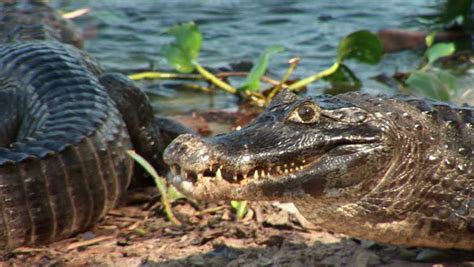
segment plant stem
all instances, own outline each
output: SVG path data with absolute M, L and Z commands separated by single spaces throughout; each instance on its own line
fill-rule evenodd
M 83 9 L 78 9 L 70 12 L 62 13 L 61 16 L 65 19 L 74 19 L 84 15 L 90 12 L 92 10 L 89 8 L 81 8 Z
M 202 80 L 206 79 L 200 74 L 191 74 L 173 73 L 161 72 L 150 71 L 146 72 L 141 72 L 132 74 L 127 76 L 132 80 L 153 79 L 172 79 L 181 80 L 179 79 L 186 80 Z M 214 75 L 219 78 L 236 77 L 240 76 L 245 77 L 250 73 L 248 72 L 219 72 Z M 264 82 L 274 85 L 277 85 L 281 82 L 266 76 L 262 76 L 261 79 Z
M 300 61 L 300 58 L 296 57 L 289 60 L 289 62 L 288 62 L 290 65 L 287 71 L 281 80 L 278 84 L 278 85 L 274 87 L 272 91 L 268 94 L 268 102 L 284 87 L 289 87 L 285 84 L 286 82 L 294 71 Z
M 147 72 L 142 72 L 134 74 L 132 74 L 128 76 L 131 80 L 152 79 L 182 79 L 199 80 L 204 78 L 200 75 L 194 74 L 186 74 L 170 73 L 158 72 L 151 71 Z
M 210 93 L 215 91 L 208 87 L 197 85 L 199 84 L 189 83 L 184 83 L 182 84 L 183 88 L 184 88 L 196 90 L 199 90 L 206 93 Z
M 237 90 L 237 89 L 225 82 L 221 80 L 213 74 L 208 71 L 202 67 L 199 63 L 195 62 L 194 63 L 194 67 L 195 65 L 197 71 L 204 77 L 220 88 L 231 94 L 236 94 Z
M 339 62 L 335 62 L 332 66 L 327 69 L 308 77 L 299 81 L 288 86 L 288 90 L 295 91 L 315 81 L 330 75 L 334 73 L 339 68 L 340 64 Z
M 155 169 L 142 157 L 133 150 L 127 150 L 127 154 L 131 157 L 137 162 L 153 177 L 159 192 L 161 196 L 161 202 L 164 208 L 166 214 L 171 223 L 175 225 L 181 225 L 181 223 L 174 215 L 167 197 L 167 188 L 165 179 L 159 176 Z
M 258 92 L 244 91 L 243 96 L 245 96 L 245 98 L 255 105 L 260 107 L 264 107 L 267 106 L 268 102 L 269 102 L 265 96 L 262 93 Z
M 221 78 L 232 77 L 240 76 L 244 77 L 248 75 L 250 73 L 248 72 L 220 72 L 216 74 L 216 76 Z M 277 85 L 279 84 L 279 81 L 271 78 L 267 76 L 264 75 L 260 77 L 261 81 L 268 83 L 268 84 Z

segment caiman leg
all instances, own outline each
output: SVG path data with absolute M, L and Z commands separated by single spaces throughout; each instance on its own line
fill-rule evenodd
M 99 81 L 107 90 L 109 95 L 113 100 L 118 108 L 127 127 L 134 149 L 144 157 L 148 159 L 158 172 L 163 175 L 167 173 L 170 168 L 164 162 L 162 158 L 162 154 L 165 147 L 175 138 L 180 134 L 189 133 L 194 133 L 193 131 L 177 122 L 167 118 L 154 116 L 153 109 L 147 96 L 135 83 L 122 74 L 114 73 L 110 73 L 100 76 Z M 141 175 L 134 175 L 140 179 Z
M 152 107 L 145 93 L 124 75 L 116 73 L 103 74 L 99 79 L 100 83 L 107 89 L 109 95 L 115 103 L 127 127 L 134 149 L 142 156 L 148 159 L 155 169 L 165 172 L 168 170 L 167 166 L 163 161 L 161 156 L 165 146 L 162 141 L 159 128 L 155 121 Z

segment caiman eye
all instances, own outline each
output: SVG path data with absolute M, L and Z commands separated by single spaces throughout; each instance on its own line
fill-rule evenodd
M 309 123 L 313 123 L 319 120 L 320 110 L 320 108 L 314 104 L 309 102 L 300 105 L 291 113 L 288 119 L 295 122 L 309 124 Z

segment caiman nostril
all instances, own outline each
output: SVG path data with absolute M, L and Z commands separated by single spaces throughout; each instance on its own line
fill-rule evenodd
M 215 172 L 211 171 L 213 170 L 208 169 L 204 171 L 203 176 L 208 177 L 214 177 L 216 175 Z
M 201 139 L 193 135 L 189 134 L 179 135 L 173 142 L 172 141 L 165 150 L 163 154 L 163 158 L 165 162 L 169 165 L 177 165 L 182 167 L 185 166 L 186 171 L 197 173 L 203 173 L 212 166 L 213 158 L 213 152 L 205 142 Z

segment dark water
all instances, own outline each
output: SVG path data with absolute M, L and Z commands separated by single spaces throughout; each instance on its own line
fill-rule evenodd
M 62 9 L 69 10 L 91 6 L 93 12 L 75 21 L 84 29 L 96 30 L 97 34 L 88 40 L 86 50 L 93 54 L 108 69 L 122 72 L 149 67 L 151 63 L 158 69 L 168 69 L 166 62 L 159 54 L 159 46 L 172 40 L 160 34 L 173 24 L 193 20 L 198 24 L 204 37 L 203 48 L 199 60 L 201 64 L 211 67 L 220 67 L 243 60 L 254 60 L 268 45 L 279 44 L 285 46 L 285 52 L 274 56 L 270 63 L 271 71 L 279 77 L 286 71 L 288 59 L 295 56 L 301 57 L 301 62 L 294 75 L 301 77 L 312 74 L 330 66 L 334 59 L 339 39 L 356 30 L 367 29 L 374 32 L 386 28 L 398 28 L 416 30 L 426 30 L 419 15 L 432 14 L 437 12 L 436 5 L 439 1 L 415 0 L 361 1 L 357 0 L 347 1 L 334 0 L 314 1 L 200 0 L 190 1 L 114 0 L 94 1 L 53 1 L 55 6 Z M 186 91 L 177 91 L 164 86 L 162 82 L 143 82 L 161 112 L 180 112 L 196 108 L 207 108 L 211 105 L 219 108 L 233 106 L 235 101 L 232 96 L 221 94 L 211 98 L 198 93 Z M 406 51 L 396 54 L 386 55 L 379 65 L 373 66 L 351 62 L 349 65 L 363 82 L 363 91 L 374 93 L 395 93 L 394 89 L 383 85 L 370 78 L 378 74 L 384 73 L 390 75 L 397 71 L 416 69 L 420 61 L 420 51 Z M 472 67 L 461 79 L 461 86 L 471 87 L 463 90 L 472 90 L 474 71 Z M 311 85 L 311 92 L 316 93 L 326 86 L 323 81 Z

